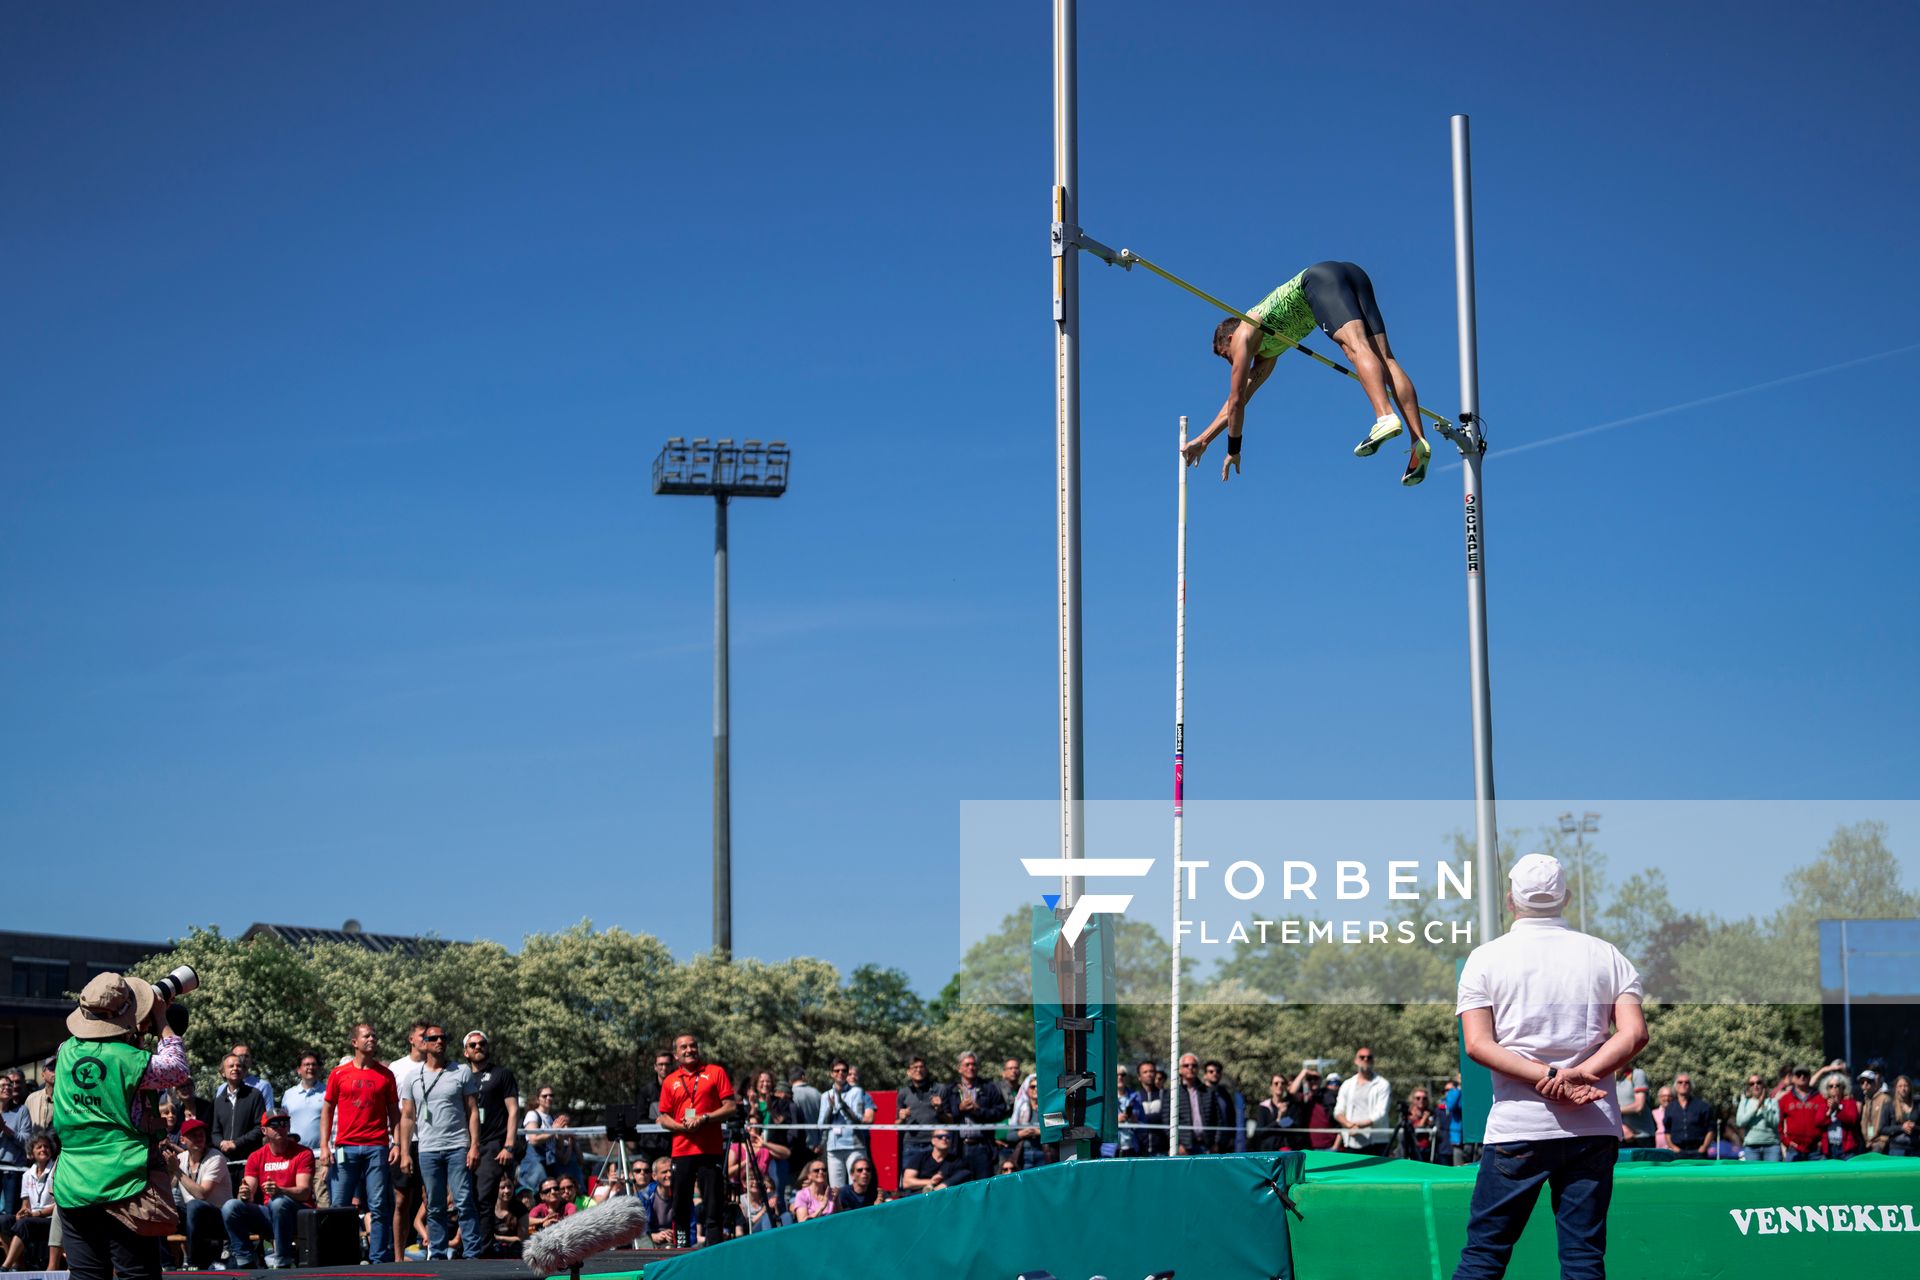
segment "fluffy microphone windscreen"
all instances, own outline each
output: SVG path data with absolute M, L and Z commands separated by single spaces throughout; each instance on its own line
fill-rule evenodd
M 523 1261 L 536 1275 L 548 1276 L 566 1272 L 572 1267 L 600 1253 L 629 1243 L 645 1233 L 647 1226 L 647 1208 L 636 1196 L 620 1195 L 564 1219 L 531 1235 L 522 1248 Z

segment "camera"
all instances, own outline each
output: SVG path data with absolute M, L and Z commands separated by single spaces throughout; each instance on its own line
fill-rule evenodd
M 158 998 L 170 1002 L 197 989 L 199 982 L 198 975 L 192 967 L 183 965 L 176 968 L 165 976 L 155 981 L 152 985 Z

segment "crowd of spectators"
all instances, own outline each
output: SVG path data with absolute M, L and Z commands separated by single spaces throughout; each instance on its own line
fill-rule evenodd
M 673 1247 L 788 1225 L 1031 1168 L 1056 1157 L 1044 1140 L 1037 1080 L 1014 1058 L 987 1075 L 977 1054 L 963 1053 L 943 1080 L 924 1057 L 911 1058 L 896 1096 L 898 1185 L 880 1186 L 872 1149 L 878 1110 L 854 1063 L 835 1058 L 822 1081 L 799 1071 L 755 1071 L 738 1094 L 724 1069 L 704 1061 L 690 1035 L 654 1056 L 654 1077 L 638 1099 L 649 1121 L 630 1144 L 608 1141 L 597 1128 L 582 1135 L 550 1086 L 524 1100 L 512 1067 L 493 1061 L 485 1032 L 467 1032 L 454 1062 L 444 1027 L 422 1019 L 407 1029 L 407 1054 L 383 1061 L 374 1027 L 357 1025 L 345 1056 L 303 1052 L 281 1088 L 260 1075 L 245 1043 L 223 1057 L 207 1095 L 189 1080 L 155 1098 L 182 1228 L 175 1259 L 189 1269 L 291 1265 L 295 1216 L 302 1206 L 350 1205 L 362 1211 L 367 1260 L 512 1254 L 529 1235 L 612 1196 L 637 1196 L 648 1208 L 644 1246 Z M 1116 1071 L 1120 1139 L 1107 1154 L 1133 1158 L 1251 1151 L 1328 1150 L 1466 1164 L 1478 1155 L 1463 1139 L 1460 1080 L 1417 1082 L 1400 1102 L 1370 1047 L 1360 1047 L 1347 1074 L 1310 1065 L 1271 1075 L 1264 1098 L 1237 1090 L 1219 1061 L 1183 1054 L 1170 1081 L 1152 1059 Z M 1920 1154 L 1911 1081 L 1876 1062 L 1854 1075 L 1841 1062 L 1748 1075 L 1739 1098 L 1704 1099 L 1686 1070 L 1656 1084 L 1636 1068 L 1616 1078 L 1624 1146 L 1670 1150 L 1676 1157 L 1784 1161 Z M 51 1057 L 32 1092 L 19 1068 L 0 1075 L 0 1231 L 6 1269 L 59 1263 L 50 1186 L 59 1148 L 50 1128 Z

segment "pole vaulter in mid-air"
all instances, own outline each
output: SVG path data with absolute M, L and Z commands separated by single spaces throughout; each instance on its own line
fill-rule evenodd
M 1227 455 L 1220 470 L 1223 481 L 1240 468 L 1242 427 L 1246 405 L 1267 379 L 1281 354 L 1298 344 L 1317 326 L 1329 335 L 1347 355 L 1377 417 L 1354 451 L 1356 456 L 1368 457 L 1407 428 L 1412 434 L 1412 448 L 1402 484 L 1413 487 L 1425 479 L 1431 452 L 1421 421 L 1416 391 L 1409 375 L 1394 357 L 1369 276 L 1357 263 L 1326 260 L 1304 269 L 1255 304 L 1243 317 L 1234 314 L 1221 322 L 1213 333 L 1213 351 L 1231 364 L 1229 396 L 1211 424 L 1185 446 L 1186 464 L 1195 465 L 1221 431 L 1228 435 Z

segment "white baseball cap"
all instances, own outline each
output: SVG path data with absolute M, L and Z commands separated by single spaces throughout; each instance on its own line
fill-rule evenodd
M 1566 901 L 1568 892 L 1564 869 L 1557 859 L 1547 854 L 1531 853 L 1519 859 L 1510 871 L 1511 894 L 1517 907 L 1530 910 L 1544 910 L 1562 906 Z

